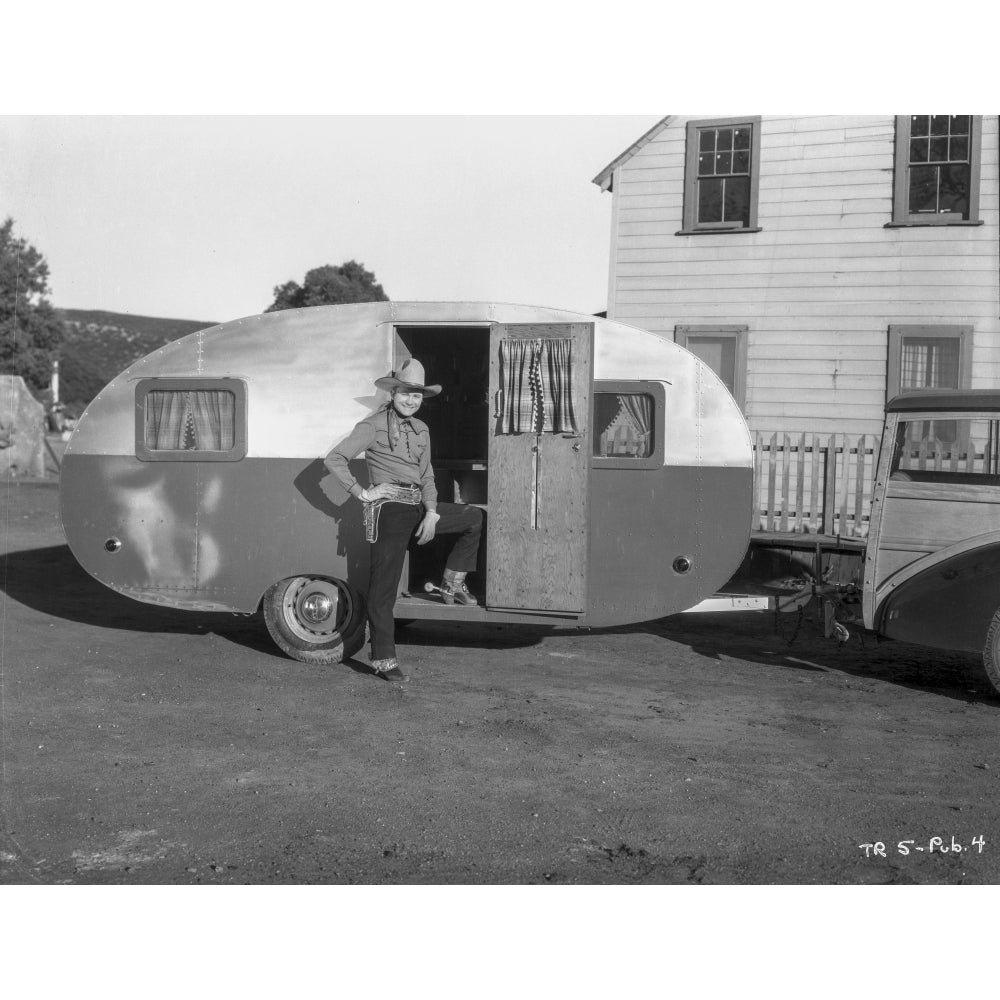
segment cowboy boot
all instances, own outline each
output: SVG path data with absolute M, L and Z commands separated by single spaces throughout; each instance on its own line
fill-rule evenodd
M 465 582 L 467 573 L 463 571 L 457 571 L 445 569 L 441 588 L 443 602 L 448 605 L 460 604 L 467 606 L 478 606 L 478 601 L 469 591 Z
M 397 657 L 392 657 L 383 659 L 373 659 L 371 662 L 372 669 L 377 675 L 387 680 L 399 682 L 409 681 L 409 677 L 401 670 Z

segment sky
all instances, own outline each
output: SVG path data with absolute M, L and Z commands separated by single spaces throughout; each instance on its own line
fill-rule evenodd
M 606 308 L 612 198 L 591 180 L 662 116 L 464 116 L 227 117 L 25 115 L 0 118 L 0 217 L 13 216 L 17 232 L 43 253 L 50 267 L 50 299 L 55 306 L 217 322 L 262 312 L 271 302 L 276 284 L 302 280 L 310 268 L 355 259 L 372 272 L 394 300 L 479 300 L 532 304 L 592 313 Z

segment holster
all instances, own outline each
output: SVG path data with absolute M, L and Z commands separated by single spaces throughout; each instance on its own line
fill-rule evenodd
M 386 484 L 391 494 L 372 502 L 363 502 L 363 513 L 366 541 L 373 544 L 378 538 L 378 522 L 381 506 L 385 503 L 394 502 L 415 505 L 422 503 L 422 491 L 418 488 Z

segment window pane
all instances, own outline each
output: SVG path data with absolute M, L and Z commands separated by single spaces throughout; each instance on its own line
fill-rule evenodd
M 969 183 L 970 167 L 966 164 L 951 164 L 940 169 L 939 212 L 952 212 L 967 216 L 969 204 Z
M 595 397 L 595 413 L 593 443 L 593 454 L 598 457 L 646 458 L 652 454 L 654 445 L 654 408 L 652 396 L 644 393 L 624 394 L 596 392 Z
M 749 178 L 743 177 L 727 178 L 724 188 L 724 198 L 723 221 L 731 223 L 741 223 L 745 226 L 749 226 L 749 199 L 750 183 Z
M 917 115 L 911 117 L 911 136 L 925 136 L 929 135 L 929 115 Z
M 719 179 L 705 179 L 698 182 L 698 223 L 722 222 L 723 185 L 723 181 Z
M 968 135 L 970 128 L 970 116 L 966 115 L 955 115 L 951 117 L 951 135 Z
M 945 115 L 933 115 L 931 118 L 931 134 L 935 136 L 947 135 L 949 130 L 949 116 Z
M 929 141 L 925 138 L 920 139 L 912 139 L 910 145 L 910 163 L 926 163 L 928 159 L 929 149 Z
M 736 338 L 710 335 L 689 335 L 687 339 L 687 349 L 711 368 L 721 379 L 731 394 L 735 396 L 736 366 Z
M 228 451 L 233 449 L 235 442 L 235 394 L 225 390 L 152 390 L 145 396 L 145 445 L 151 451 Z
M 908 337 L 903 338 L 902 346 L 900 390 L 930 388 L 959 388 L 961 341 L 956 337 Z
M 993 485 L 1000 484 L 1000 421 L 991 417 L 971 416 L 962 420 L 909 420 L 900 422 L 895 441 L 889 476 L 894 480 Z
M 951 138 L 949 149 L 949 159 L 952 161 L 960 161 L 968 159 L 968 136 L 959 136 Z
M 930 141 L 930 149 L 929 158 L 931 162 L 943 162 L 948 160 L 948 138 L 935 138 Z
M 694 179 L 689 177 L 685 189 L 685 221 L 694 227 L 749 227 L 752 213 L 750 180 L 757 170 L 752 151 L 754 136 L 752 123 L 735 126 L 698 128 L 698 155 L 697 170 Z
M 937 187 L 938 167 L 910 167 L 909 213 L 933 213 L 937 211 Z

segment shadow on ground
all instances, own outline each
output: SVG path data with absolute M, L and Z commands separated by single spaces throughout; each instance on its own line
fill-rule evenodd
M 789 670 L 840 673 L 932 692 L 965 702 L 998 702 L 998 696 L 987 681 L 977 657 L 954 652 L 929 650 L 898 642 L 880 641 L 855 625 L 846 644 L 824 637 L 822 624 L 812 612 L 775 615 L 758 611 L 702 614 L 682 614 L 639 624 L 596 629 L 426 621 L 412 622 L 398 629 L 398 641 L 410 646 L 473 649 L 523 648 L 538 645 L 547 635 L 568 634 L 600 636 L 651 635 L 688 647 L 695 653 L 718 660 L 723 657 Z M 183 611 L 134 601 L 101 585 L 81 568 L 66 545 L 10 552 L 0 566 L 0 586 L 11 598 L 36 611 L 59 619 L 139 633 L 214 634 L 231 642 L 281 659 L 285 656 L 273 644 L 259 615 Z M 365 673 L 370 668 L 352 659 L 344 665 Z
M 58 619 L 139 633 L 216 634 L 238 644 L 279 656 L 259 617 L 224 613 L 195 613 L 137 602 L 113 591 L 96 581 L 79 566 L 67 544 L 13 552 L 4 557 L 0 571 L 0 585 L 9 597 L 34 610 Z

